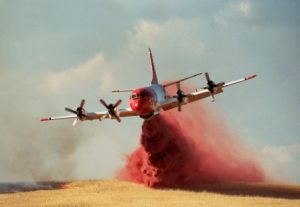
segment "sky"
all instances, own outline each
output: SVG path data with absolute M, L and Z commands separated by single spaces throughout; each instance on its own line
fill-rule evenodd
M 79 123 L 74 129 L 71 121 L 40 123 L 39 118 L 51 115 L 64 115 L 66 106 L 76 108 L 82 98 L 86 98 L 86 110 L 91 111 L 104 110 L 98 100 L 102 98 L 112 103 L 119 98 L 123 99 L 122 107 L 128 107 L 126 94 L 112 94 L 111 89 L 124 89 L 149 85 L 151 77 L 148 55 L 148 47 L 152 48 L 159 80 L 174 80 L 199 72 L 208 72 L 215 81 L 230 81 L 252 74 L 259 74 L 256 79 L 228 89 L 213 103 L 209 100 L 202 100 L 203 104 L 218 113 L 243 142 L 255 151 L 269 174 L 279 179 L 292 183 L 300 184 L 300 98 L 298 94 L 300 75 L 300 2 L 296 0 L 256 0 L 222 0 L 218 1 L 200 0 L 179 1 L 129 0 L 63 0 L 0 0 L 0 116 L 0 182 L 54 179 L 58 180 L 112 178 L 116 172 L 125 163 L 125 156 L 138 146 L 142 120 L 137 118 L 124 119 L 121 124 L 111 120 Z M 189 80 L 188 84 L 198 87 L 204 87 L 204 77 Z

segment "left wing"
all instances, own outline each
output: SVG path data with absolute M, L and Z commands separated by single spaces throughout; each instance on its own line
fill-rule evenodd
M 208 74 L 206 72 L 206 77 L 208 86 L 198 91 L 197 88 L 195 92 L 188 94 L 182 94 L 180 98 L 179 95 L 178 95 L 168 99 L 168 100 L 159 107 L 164 110 L 169 110 L 178 107 L 179 112 L 181 109 L 181 105 L 184 105 L 193 102 L 212 96 L 214 102 L 214 96 L 223 92 L 223 88 L 231 86 L 235 84 L 255 78 L 258 75 L 253 75 L 233 81 L 227 83 L 221 82 L 216 84 L 212 81 L 209 78 Z
M 100 120 L 100 121 L 104 119 L 115 119 L 120 122 L 121 122 L 121 117 L 137 116 L 137 114 L 129 108 L 119 109 L 117 109 L 117 107 L 121 102 L 121 100 L 119 100 L 114 104 L 109 104 L 108 106 L 104 100 L 100 100 L 100 101 L 107 109 L 106 111 L 96 112 L 85 112 L 84 108 L 83 107 L 85 102 L 84 98 L 81 102 L 79 107 L 75 110 L 66 107 L 65 110 L 69 112 L 73 113 L 73 115 L 60 116 L 44 118 L 40 119 L 40 121 L 60 120 L 63 119 L 74 119 L 73 125 L 77 124 L 77 120 L 83 121 L 90 120 Z
M 100 121 L 104 119 L 118 119 L 117 117 L 121 118 L 124 117 L 137 116 L 137 114 L 129 108 L 123 108 L 125 109 L 120 109 L 116 111 L 117 116 L 112 116 L 114 115 L 109 114 L 109 111 L 93 112 L 89 112 L 84 114 L 82 118 L 74 114 L 75 115 L 58 116 L 43 118 L 40 119 L 40 121 L 60 120 L 63 119 L 74 119 L 74 121 L 79 119 L 79 120 L 83 121 L 90 120 L 98 120 Z M 76 123 L 75 121 L 74 126 Z
M 108 111 L 102 111 L 100 112 L 89 112 L 84 115 L 85 118 L 82 119 L 87 120 L 97 120 L 110 119 L 114 119 L 114 117 L 110 117 L 110 115 Z M 129 108 L 125 108 L 123 109 L 119 109 L 118 112 L 119 117 L 126 117 L 133 116 L 137 116 L 137 114 Z M 40 121 L 61 120 L 59 119 L 74 119 L 78 118 L 77 115 L 68 115 L 64 116 L 57 116 L 45 118 L 41 118 Z

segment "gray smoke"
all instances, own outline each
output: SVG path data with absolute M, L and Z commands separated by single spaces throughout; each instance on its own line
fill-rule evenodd
M 39 120 L 40 116 L 52 114 L 57 111 L 52 106 L 51 97 L 43 94 L 38 87 L 42 76 L 36 75 L 28 75 L 21 78 L 13 73 L 3 72 L 0 84 L 0 106 L 1 104 L 0 113 L 1 117 L 0 122 L 0 181 L 34 181 L 57 180 L 68 180 L 73 179 L 76 174 L 76 160 L 73 155 L 78 147 L 85 139 L 82 138 L 82 130 L 80 126 L 73 128 L 71 122 L 51 123 L 41 123 Z
M 61 187 L 64 183 L 56 182 L 38 182 L 40 183 L 32 182 L 16 182 L 14 183 L 0 183 L 0 193 L 12 193 L 28 191 L 43 190 L 48 190 Z

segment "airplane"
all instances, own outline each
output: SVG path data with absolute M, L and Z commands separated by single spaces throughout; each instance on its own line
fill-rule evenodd
M 209 73 L 205 72 L 204 74 L 208 85 L 191 93 L 187 94 L 182 90 L 180 84 L 184 81 L 202 74 L 202 72 L 165 84 L 160 84 L 157 77 L 156 70 L 151 50 L 149 47 L 149 52 L 152 75 L 152 80 L 150 86 L 133 89 L 123 90 L 114 90 L 111 92 L 130 92 L 129 101 L 129 108 L 118 109 L 118 107 L 122 101 L 121 99 L 117 100 L 115 104 L 108 104 L 102 99 L 98 100 L 106 109 L 105 111 L 95 112 L 88 112 L 84 109 L 85 101 L 83 98 L 76 110 L 66 107 L 65 110 L 73 114 L 71 115 L 43 118 L 39 121 L 45 121 L 67 119 L 74 119 L 73 126 L 75 126 L 78 120 L 82 121 L 91 120 L 115 119 L 119 122 L 121 122 L 121 118 L 126 117 L 138 116 L 143 119 L 148 119 L 159 114 L 161 110 L 166 111 L 177 107 L 178 111 L 182 112 L 182 106 L 211 96 L 213 101 L 215 101 L 215 95 L 222 93 L 224 88 L 231 86 L 235 84 L 255 78 L 258 75 L 252 75 L 233 81 L 227 83 L 223 82 L 216 83 L 210 79 Z M 176 94 L 172 96 L 168 96 L 166 92 L 166 88 L 172 85 L 176 85 L 177 90 Z

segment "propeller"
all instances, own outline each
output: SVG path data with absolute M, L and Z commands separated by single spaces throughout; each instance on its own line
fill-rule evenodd
M 205 75 L 207 82 L 207 86 L 203 88 L 205 89 L 208 89 L 213 99 L 212 102 L 216 101 L 215 100 L 215 97 L 214 96 L 215 90 L 213 90 L 217 87 L 220 87 L 224 85 L 226 83 L 224 82 L 220 82 L 216 84 L 215 82 L 211 80 L 208 73 L 206 71 Z
M 178 82 L 176 83 L 177 91 L 175 96 L 173 96 L 173 98 L 177 98 L 178 106 L 178 111 L 181 112 L 182 104 L 184 100 L 184 99 L 186 96 L 182 90 L 180 88 L 180 82 Z
M 78 119 L 81 120 L 81 121 L 85 119 L 86 118 L 86 114 L 85 111 L 83 107 L 84 107 L 85 101 L 86 100 L 82 99 L 80 104 L 79 107 L 78 106 L 76 110 L 71 109 L 67 107 L 66 106 L 65 110 L 71 113 L 76 114 L 77 118 L 77 119 L 75 119 L 72 125 L 75 126 L 77 123 Z
M 121 104 L 122 100 L 120 99 L 114 104 L 110 103 L 112 104 L 108 104 L 102 99 L 99 100 L 102 105 L 107 109 L 110 116 L 114 118 L 119 122 L 121 122 L 120 116 L 118 114 L 117 107 Z

